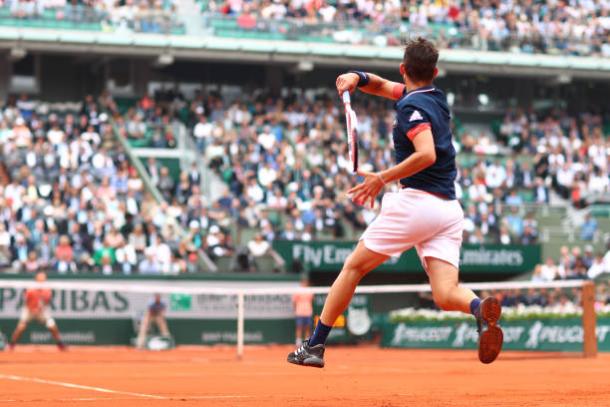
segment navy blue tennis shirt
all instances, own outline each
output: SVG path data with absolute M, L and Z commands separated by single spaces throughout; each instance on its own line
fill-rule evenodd
M 406 93 L 404 89 L 401 98 L 395 103 L 396 119 L 393 134 L 396 162 L 400 163 L 416 151 L 412 140 L 422 131 L 430 129 L 434 140 L 436 155 L 436 162 L 429 167 L 409 177 L 403 178 L 399 181 L 403 186 L 429 192 L 443 197 L 447 199 L 456 199 L 454 182 L 457 176 L 457 172 L 455 160 L 456 152 L 452 143 L 452 135 L 450 129 L 450 113 L 447 101 L 443 92 L 432 86 L 425 86 Z

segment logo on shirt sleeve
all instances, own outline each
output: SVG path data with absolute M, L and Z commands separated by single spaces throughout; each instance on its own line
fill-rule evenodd
M 409 122 L 417 121 L 419 120 L 423 120 L 423 118 L 421 114 L 416 110 L 414 110 L 409 119 Z

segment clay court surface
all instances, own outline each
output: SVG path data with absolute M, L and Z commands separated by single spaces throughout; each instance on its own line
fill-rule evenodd
M 496 363 L 486 366 L 477 362 L 475 351 L 437 351 L 385 350 L 372 347 L 333 347 L 327 354 L 327 367 L 323 369 L 304 368 L 286 364 L 284 359 L 291 346 L 247 347 L 243 361 L 236 360 L 234 348 L 185 348 L 164 352 L 145 352 L 121 347 L 113 348 L 74 347 L 64 354 L 50 347 L 21 346 L 14 352 L 0 352 L 0 406 L 237 406 L 351 406 L 474 406 L 610 406 L 610 355 L 602 355 L 593 360 L 562 354 L 505 352 Z

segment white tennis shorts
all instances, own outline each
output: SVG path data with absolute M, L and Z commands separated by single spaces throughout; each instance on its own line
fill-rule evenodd
M 365 247 L 372 251 L 390 256 L 396 256 L 410 249 L 415 247 L 424 268 L 428 271 L 425 259 L 429 257 L 438 258 L 459 268 L 460 251 L 462 239 L 464 215 L 461 206 L 457 200 L 446 200 L 426 192 L 406 187 L 398 192 L 385 193 L 382 200 L 381 210 L 378 216 L 367 228 L 360 239 L 364 241 Z
M 31 312 L 27 307 L 23 307 L 21 312 L 20 321 L 21 322 L 26 324 L 34 320 L 38 321 L 39 323 L 43 324 L 48 328 L 52 328 L 56 325 L 55 321 L 51 316 L 47 307 L 43 308 L 40 312 L 36 313 Z

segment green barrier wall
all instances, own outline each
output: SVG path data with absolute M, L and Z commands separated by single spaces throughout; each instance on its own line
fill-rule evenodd
M 57 319 L 56 321 L 65 342 L 72 345 L 129 345 L 132 338 L 136 336 L 132 320 L 124 319 Z M 170 319 L 167 324 L 177 345 L 192 344 L 196 345 L 229 344 L 236 344 L 236 320 L 214 320 Z M 294 343 L 295 323 L 293 319 L 279 319 L 275 320 L 245 320 L 245 344 Z M 45 327 L 31 322 L 19 343 L 42 344 L 50 344 L 54 343 L 50 334 Z M 0 330 L 9 338 L 16 325 L 17 319 L 0 319 Z
M 474 320 L 472 321 L 421 321 L 405 323 L 395 323 L 385 322 L 382 326 L 382 346 L 398 348 L 437 349 L 476 349 L 478 337 Z M 504 340 L 503 350 L 561 351 L 580 352 L 583 346 L 583 332 L 580 318 L 558 318 L 556 319 L 541 319 L 503 322 Z M 610 318 L 599 318 L 597 324 L 598 347 L 600 351 L 610 352 Z
M 460 272 L 465 273 L 481 273 L 514 274 L 532 271 L 541 261 L 541 245 L 511 245 L 507 246 L 501 245 L 464 245 L 462 248 Z M 273 246 L 286 262 L 287 269 L 291 269 L 295 260 L 302 262 L 304 267 L 311 271 L 324 271 L 335 272 L 340 270 L 345 260 L 358 242 L 342 242 L 324 241 L 309 242 L 287 241 L 274 241 Z M 424 271 L 415 250 L 411 250 L 396 258 L 392 258 L 376 269 L 382 271 L 413 273 L 418 273 Z

